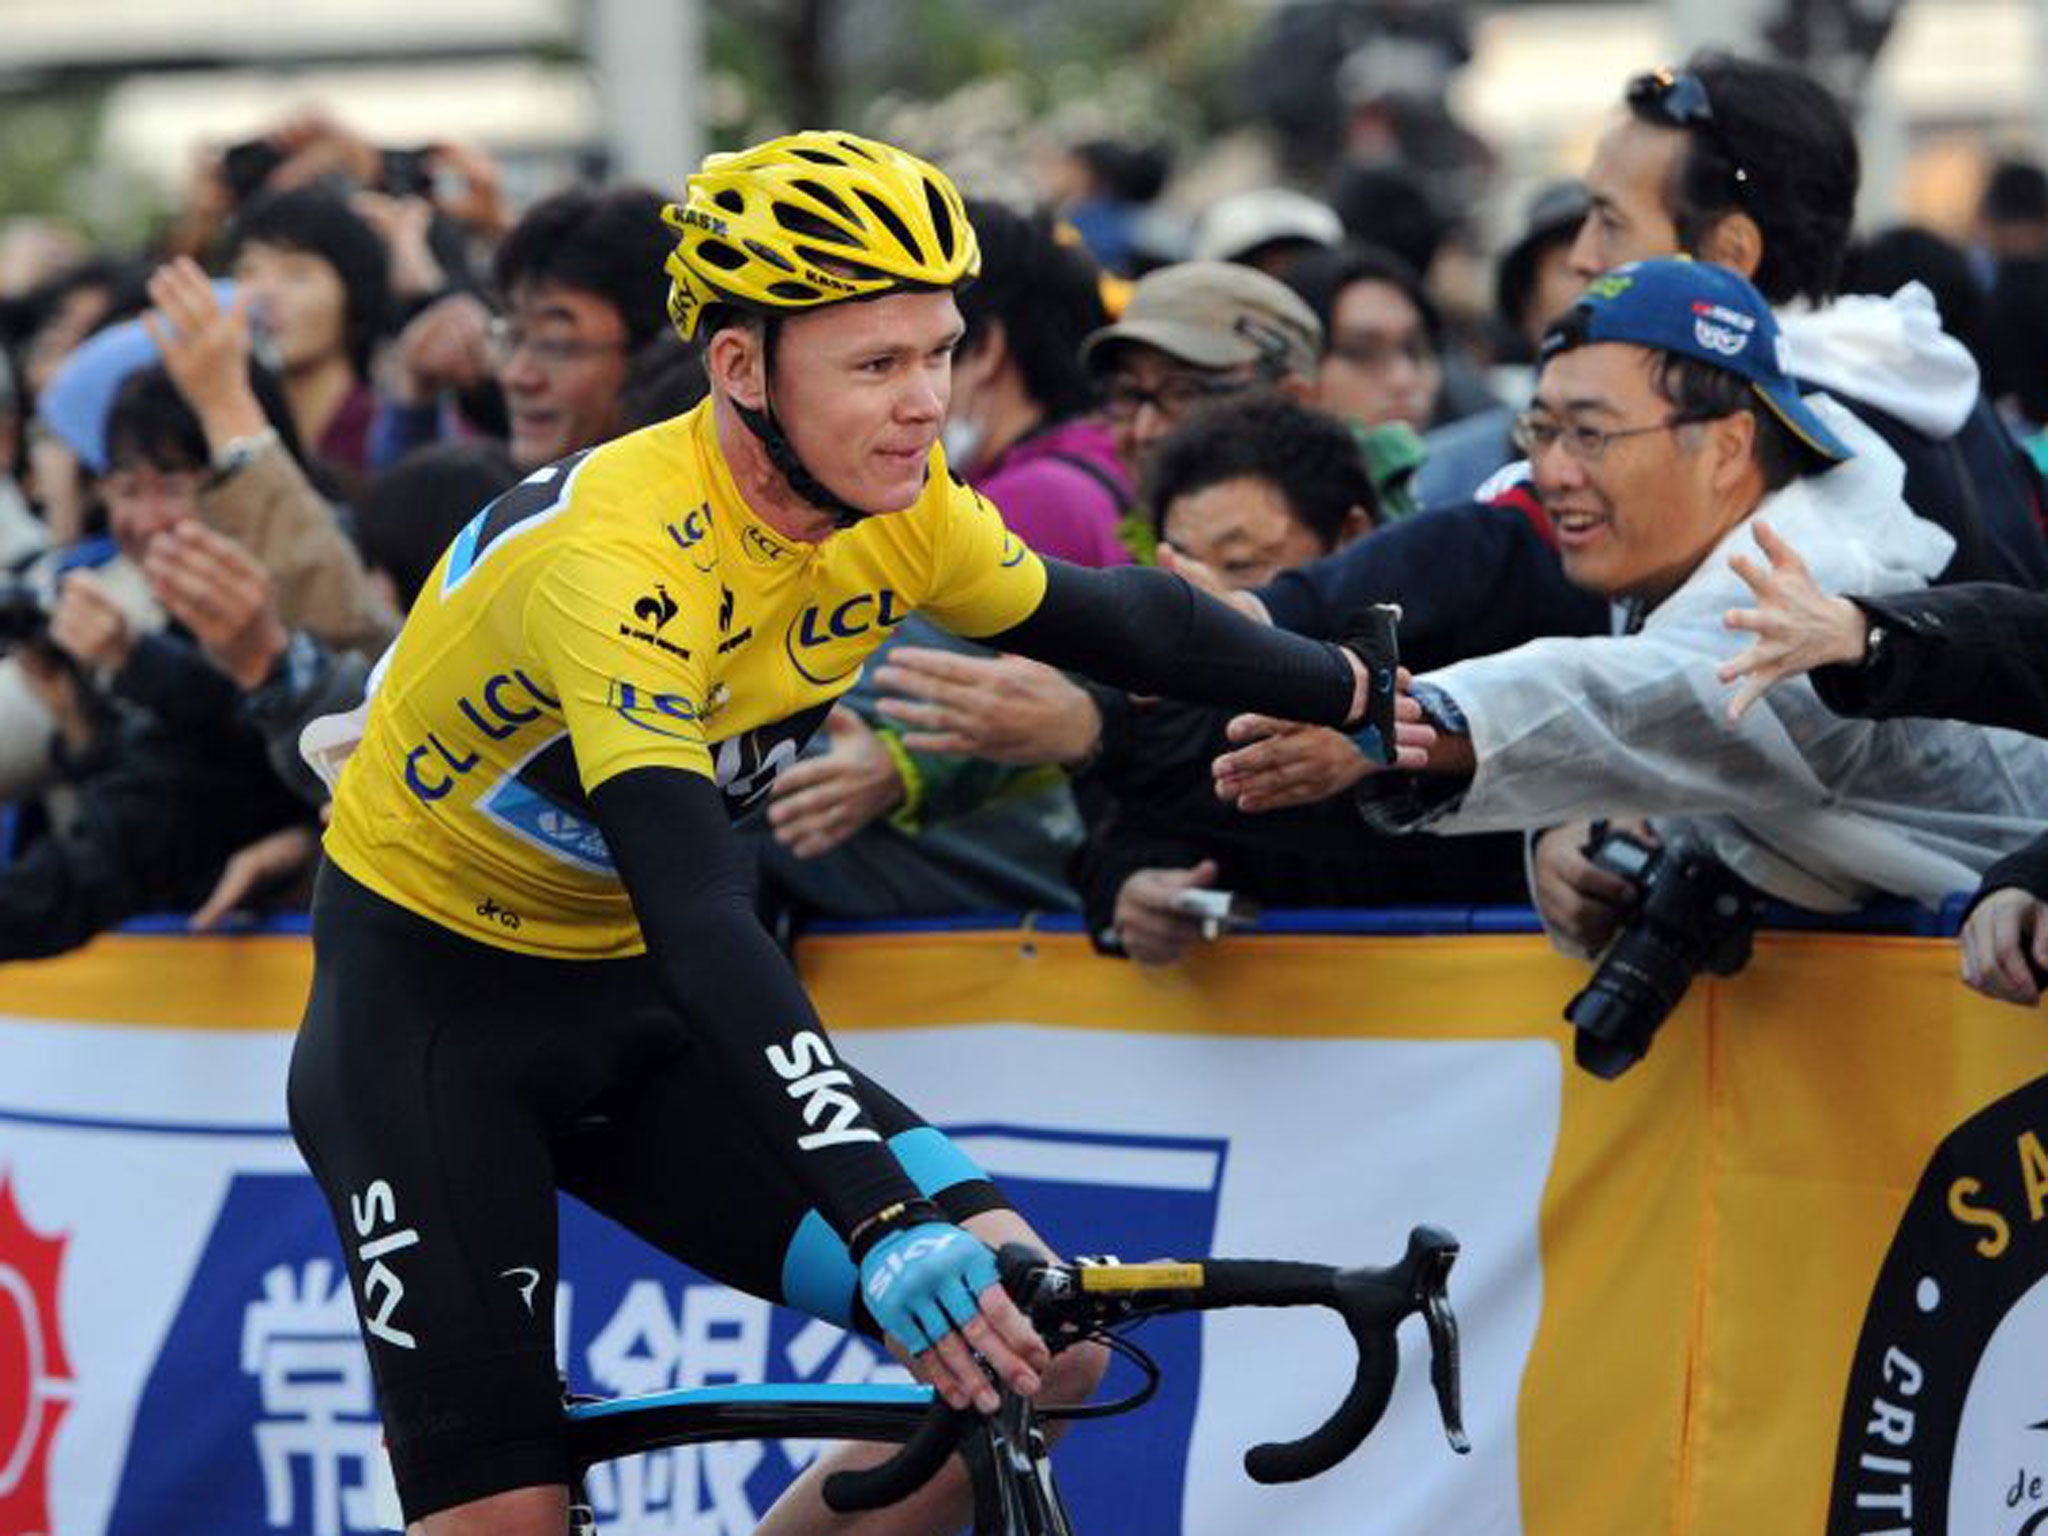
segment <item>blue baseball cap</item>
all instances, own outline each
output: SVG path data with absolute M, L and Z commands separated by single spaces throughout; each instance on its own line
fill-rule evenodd
M 1852 452 L 1806 403 L 1795 380 L 1786 372 L 1784 340 L 1767 302 L 1751 283 L 1727 268 L 1683 258 L 1662 258 L 1625 264 L 1595 278 L 1572 307 L 1547 330 L 1539 350 L 1539 367 L 1561 352 L 1601 342 L 1621 342 L 1689 357 L 1744 378 L 1772 414 L 1803 444 L 1832 463 L 1852 457 Z

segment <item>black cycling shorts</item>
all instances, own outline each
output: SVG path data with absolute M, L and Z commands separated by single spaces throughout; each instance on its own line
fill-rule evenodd
M 318 878 L 313 909 L 316 974 L 289 1072 L 292 1130 L 339 1225 L 407 1521 L 498 1492 L 569 1481 L 553 1335 L 558 1188 L 718 1281 L 874 1334 L 846 1251 L 768 1144 L 738 1112 L 740 1098 L 659 995 L 647 960 L 559 961 L 480 946 L 388 902 L 328 864 Z M 1007 1204 L 977 1167 L 884 1090 L 862 1078 L 862 1102 L 913 1178 L 956 1221 Z

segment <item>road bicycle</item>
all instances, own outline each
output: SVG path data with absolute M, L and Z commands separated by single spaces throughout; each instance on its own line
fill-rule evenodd
M 824 1499 L 841 1513 L 880 1508 L 914 1493 L 957 1452 L 965 1458 L 973 1490 L 974 1536 L 1076 1536 L 1053 1474 L 1044 1426 L 1051 1421 L 1106 1417 L 1140 1408 L 1158 1390 L 1159 1367 L 1121 1331 L 1147 1318 L 1220 1308 L 1322 1306 L 1344 1320 L 1358 1353 L 1350 1392 L 1326 1422 L 1298 1441 L 1255 1445 L 1243 1457 L 1247 1474 L 1265 1484 L 1302 1480 L 1325 1472 L 1349 1455 L 1377 1425 L 1390 1399 L 1400 1363 L 1396 1329 L 1412 1313 L 1424 1318 L 1431 1352 L 1431 1376 L 1445 1431 L 1454 1451 L 1470 1450 L 1462 1425 L 1458 1333 L 1446 1283 L 1459 1246 L 1448 1232 L 1423 1225 L 1412 1230 L 1404 1256 L 1386 1267 L 1352 1267 L 1260 1260 L 1053 1263 L 1024 1245 L 1008 1244 L 997 1255 L 1002 1281 L 1055 1353 L 1087 1340 L 1099 1340 L 1137 1365 L 1144 1383 L 1122 1400 L 1071 1407 L 1042 1407 L 1006 1391 L 994 1415 L 952 1410 L 927 1387 L 880 1384 L 731 1386 L 667 1392 L 609 1400 L 571 1399 L 566 1407 L 568 1439 L 579 1477 L 572 1494 L 571 1536 L 595 1536 L 597 1525 L 581 1474 L 610 1459 L 691 1443 L 793 1437 L 898 1443 L 903 1448 L 879 1466 L 826 1479 Z

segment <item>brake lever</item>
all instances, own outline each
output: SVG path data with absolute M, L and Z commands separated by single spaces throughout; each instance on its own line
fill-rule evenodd
M 1460 1346 L 1458 1324 L 1448 1298 L 1448 1273 L 1458 1254 L 1457 1242 L 1439 1229 L 1420 1229 L 1431 1233 L 1431 1250 L 1418 1270 L 1416 1285 L 1431 1347 L 1431 1377 L 1448 1440 L 1456 1454 L 1469 1454 L 1471 1446 L 1462 1422 Z M 1433 1239 L 1442 1239 L 1449 1247 L 1439 1246 Z

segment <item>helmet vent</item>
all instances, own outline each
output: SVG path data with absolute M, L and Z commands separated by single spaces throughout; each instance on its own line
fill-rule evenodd
M 774 297 L 795 303 L 809 303 L 823 298 L 816 288 L 796 281 L 782 280 L 769 285 L 767 292 Z
M 772 205 L 776 222 L 782 227 L 796 234 L 832 241 L 839 241 L 845 239 L 845 233 L 817 215 L 778 200 Z M 851 212 L 834 196 L 829 200 L 839 206 L 844 217 L 853 220 Z M 816 183 L 804 183 L 807 188 Z
M 747 239 L 742 242 L 748 251 L 759 260 L 784 272 L 793 272 L 794 268 L 783 255 L 772 247 L 756 240 Z
M 923 185 L 941 255 L 949 261 L 955 256 L 957 243 L 954 218 L 946 200 L 932 181 L 926 179 Z
M 886 204 L 864 189 L 857 189 L 857 195 L 873 214 L 890 232 L 911 257 L 912 261 L 920 265 L 924 263 L 924 255 L 915 238 L 898 214 Z
M 830 209 L 841 218 L 854 223 L 858 222 L 857 216 L 837 192 L 820 182 L 812 179 L 803 179 L 790 182 L 792 189 L 803 193 Z
M 746 257 L 728 244 L 713 240 L 705 240 L 696 247 L 695 256 L 704 262 L 723 271 L 735 271 L 746 265 Z
M 733 214 L 744 214 L 746 209 L 744 196 L 736 190 L 728 188 L 721 190 L 714 195 L 713 201 L 720 207 Z
M 848 138 L 840 138 L 834 141 L 842 149 L 851 154 L 857 155 L 861 158 L 872 162 L 877 159 L 866 147 L 856 140 Z
M 845 163 L 843 157 L 813 148 L 794 148 L 789 151 L 793 157 L 815 164 L 834 167 L 843 167 Z

